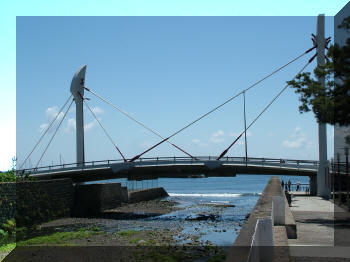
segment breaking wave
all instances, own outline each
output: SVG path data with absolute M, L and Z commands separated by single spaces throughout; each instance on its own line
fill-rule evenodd
M 183 193 L 169 193 L 168 192 L 169 196 L 176 197 L 213 197 L 226 198 L 230 198 L 246 196 L 257 196 L 262 194 L 260 193 L 187 193 L 189 194 Z

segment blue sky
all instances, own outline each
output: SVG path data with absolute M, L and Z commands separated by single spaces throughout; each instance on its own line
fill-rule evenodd
M 40 134 L 40 130 L 69 95 L 69 86 L 73 73 L 83 64 L 87 64 L 86 85 L 115 103 L 165 136 L 169 134 L 286 62 L 311 46 L 309 35 L 316 30 L 316 17 L 144 17 L 18 17 L 16 23 L 16 16 L 65 15 L 262 15 L 299 15 L 336 14 L 346 2 L 317 1 L 317 8 L 311 0 L 300 9 L 298 3 L 280 5 L 267 0 L 262 7 L 260 1 L 251 1 L 247 4 L 225 1 L 214 2 L 201 1 L 201 8 L 195 8 L 199 2 L 193 1 L 182 3 L 171 1 L 161 1 L 129 3 L 106 1 L 105 5 L 97 6 L 86 0 L 84 11 L 79 4 L 67 6 L 64 1 L 50 6 L 40 1 L 30 4 L 23 1 L 2 1 L 0 9 L 8 11 L 1 18 L 1 32 L 6 40 L 1 43 L 4 53 L 0 68 L 4 79 L 1 91 L 3 98 L 1 120 L 7 128 L 1 136 L 8 151 L 2 153 L 0 169 L 7 169 L 15 151 L 13 131 L 15 127 L 15 106 L 17 110 L 17 155 L 20 160 L 30 151 Z M 252 128 L 248 140 L 249 156 L 303 158 L 317 159 L 317 126 L 312 114 L 298 115 L 298 98 L 290 89 L 283 96 Z M 217 155 L 234 139 L 234 135 L 243 129 L 241 98 L 174 138 L 174 142 L 196 155 Z M 100 119 L 125 154 L 131 158 L 159 139 L 89 95 L 90 105 L 95 107 Z M 295 74 L 303 63 L 297 63 L 247 94 L 247 118 L 249 123 L 281 87 Z M 42 164 L 58 163 L 60 153 L 66 163 L 75 160 L 75 145 L 73 128 L 74 112 L 71 112 L 44 158 Z M 120 158 L 98 126 L 86 111 L 86 135 L 87 159 Z M 182 154 L 165 144 L 151 152 L 147 156 L 162 155 L 170 156 Z M 231 149 L 229 155 L 243 155 L 243 145 L 239 144 Z M 327 35 L 333 35 L 332 18 L 326 18 Z M 35 165 L 42 148 L 30 160 Z M 14 100 L 17 93 L 17 106 Z

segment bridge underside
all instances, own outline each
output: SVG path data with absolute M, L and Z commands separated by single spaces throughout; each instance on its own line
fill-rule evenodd
M 41 180 L 46 179 L 70 178 L 77 183 L 82 182 L 104 180 L 110 179 L 125 178 L 132 180 L 143 180 L 152 179 L 160 177 L 177 178 L 182 178 L 202 176 L 209 177 L 234 177 L 238 174 L 284 175 L 299 176 L 316 176 L 316 170 L 311 169 L 307 169 L 271 167 L 236 165 L 221 165 L 217 167 L 209 167 L 206 165 L 176 165 L 164 165 L 136 166 L 125 169 L 119 169 L 112 166 L 108 167 L 102 167 L 79 169 L 60 171 L 58 170 L 54 172 L 44 173 L 32 175 Z

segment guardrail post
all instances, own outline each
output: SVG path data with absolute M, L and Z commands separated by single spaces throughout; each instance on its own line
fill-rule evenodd
M 337 157 L 337 176 L 338 182 L 337 180 L 338 184 L 337 182 L 338 186 L 338 200 L 340 204 L 341 202 L 341 183 L 340 179 L 341 181 L 340 176 L 340 156 L 338 152 Z

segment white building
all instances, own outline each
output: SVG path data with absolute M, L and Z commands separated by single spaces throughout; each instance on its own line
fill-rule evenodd
M 342 127 L 336 125 L 334 128 L 334 159 L 337 160 L 337 157 L 339 153 L 339 158 L 341 162 L 345 162 L 345 152 L 344 148 L 348 147 L 349 149 L 350 145 L 346 144 L 345 141 L 345 137 L 350 134 L 350 126 Z M 336 43 L 341 46 L 345 45 L 348 38 L 350 38 L 350 32 L 345 31 L 347 30 L 337 28 L 339 24 L 343 21 L 343 19 L 350 16 L 350 2 L 349 2 L 337 13 L 334 19 L 334 37 L 335 43 Z

